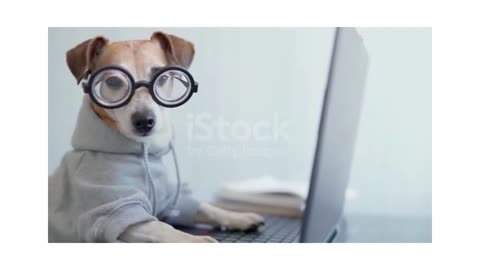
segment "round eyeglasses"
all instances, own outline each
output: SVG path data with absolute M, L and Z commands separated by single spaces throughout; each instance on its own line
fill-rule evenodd
M 154 73 L 150 81 L 135 81 L 132 75 L 125 68 L 118 66 L 107 66 L 98 70 L 91 75 L 87 82 L 82 85 L 85 93 L 89 95 L 94 102 L 100 106 L 109 109 L 119 108 L 129 103 L 137 88 L 146 87 L 155 102 L 164 107 L 177 107 L 187 102 L 198 89 L 198 83 L 194 81 L 193 76 L 184 68 L 177 66 L 169 66 L 163 67 Z

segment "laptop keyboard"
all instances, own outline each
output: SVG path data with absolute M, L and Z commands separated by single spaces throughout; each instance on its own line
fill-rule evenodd
M 249 232 L 219 231 L 214 232 L 210 235 L 218 241 L 222 243 L 250 243 L 255 242 L 278 243 L 285 243 L 298 242 L 299 239 L 301 219 L 295 218 L 272 216 L 264 216 L 265 220 L 265 225 L 261 226 L 257 231 Z

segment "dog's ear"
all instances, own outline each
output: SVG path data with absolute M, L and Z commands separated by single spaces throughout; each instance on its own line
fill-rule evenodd
M 77 80 L 77 84 L 84 78 L 86 77 L 93 67 L 96 57 L 101 54 L 103 48 L 108 42 L 108 40 L 102 36 L 97 36 L 97 37 L 87 40 L 79 44 L 75 47 L 69 50 L 66 54 L 67 64 L 71 72 Z
M 181 38 L 161 32 L 156 32 L 151 35 L 151 40 L 159 42 L 166 56 L 169 63 L 173 63 L 188 69 L 192 62 L 195 54 L 194 45 L 190 42 Z

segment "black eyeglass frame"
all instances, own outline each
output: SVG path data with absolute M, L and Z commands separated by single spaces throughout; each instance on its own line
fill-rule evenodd
M 128 104 L 134 95 L 136 90 L 141 87 L 145 87 L 148 89 L 151 96 L 156 103 L 164 107 L 171 108 L 177 107 L 183 105 L 190 99 L 192 95 L 198 91 L 198 82 L 196 82 L 191 74 L 185 69 L 179 66 L 175 66 L 173 65 L 160 68 L 154 75 L 150 81 L 142 80 L 136 82 L 128 70 L 120 66 L 110 65 L 111 66 L 106 66 L 96 71 L 90 75 L 87 82 L 82 84 L 84 93 L 89 95 L 92 100 L 98 105 L 107 109 L 112 109 L 119 108 Z M 106 105 L 97 100 L 92 89 L 93 83 L 97 75 L 107 70 L 116 70 L 125 74 L 130 81 L 132 88 L 128 97 L 121 103 L 114 105 Z M 173 104 L 166 103 L 156 97 L 154 90 L 154 84 L 158 77 L 170 70 L 176 70 L 180 71 L 186 75 L 191 83 L 191 89 L 185 98 L 181 102 Z M 189 83 L 177 78 L 183 85 L 187 86 Z

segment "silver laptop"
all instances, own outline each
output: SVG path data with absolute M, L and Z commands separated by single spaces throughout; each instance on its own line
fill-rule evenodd
M 357 131 L 368 64 L 368 57 L 362 39 L 354 28 L 336 28 L 333 47 L 319 128 L 316 149 L 311 174 L 310 185 L 303 218 L 292 218 L 276 216 L 265 216 L 265 225 L 254 231 L 248 232 L 209 231 L 190 229 L 185 231 L 195 234 L 209 234 L 220 242 L 331 242 L 338 241 L 341 226 L 345 197 L 345 192 L 348 184 Z

